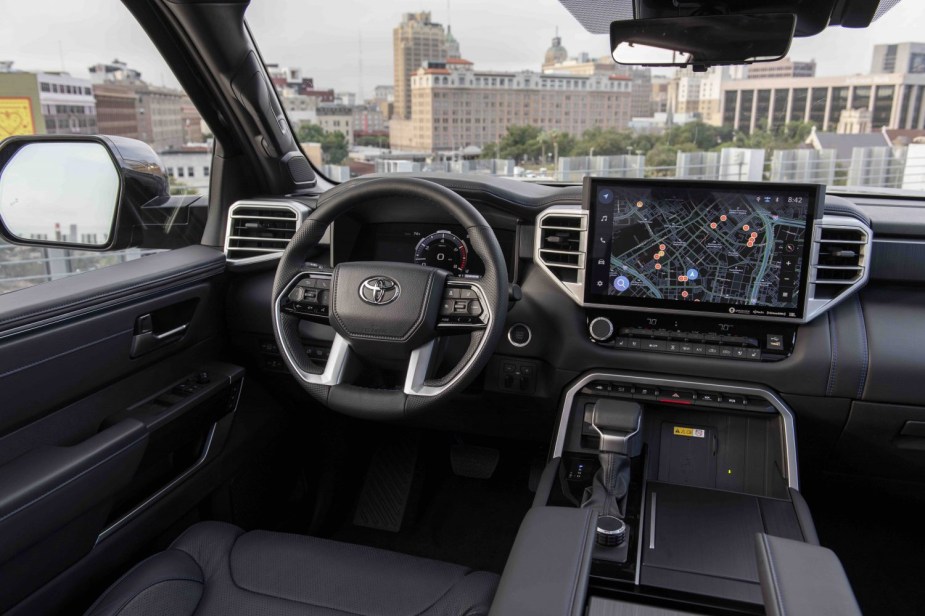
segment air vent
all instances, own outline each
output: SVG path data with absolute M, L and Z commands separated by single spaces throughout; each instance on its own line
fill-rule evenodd
M 579 285 L 583 282 L 585 263 L 585 248 L 587 224 L 587 214 L 578 207 L 562 206 L 554 206 L 539 216 L 536 242 L 538 262 L 561 283 Z
M 266 202 L 238 202 L 230 208 L 225 247 L 225 252 L 229 261 L 235 262 L 276 258 L 286 247 L 303 221 L 308 209 L 300 204 L 284 202 L 277 203 Z
M 867 281 L 872 238 L 872 232 L 866 225 L 852 218 L 833 216 L 825 216 L 816 233 L 812 264 L 810 304 L 808 319 L 831 307 L 864 285 Z

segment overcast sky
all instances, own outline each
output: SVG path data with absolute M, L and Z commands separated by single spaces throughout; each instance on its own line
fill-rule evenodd
M 464 56 L 480 68 L 500 70 L 538 69 L 557 27 L 570 56 L 585 51 L 596 57 L 609 53 L 607 36 L 589 34 L 556 0 L 455 0 L 450 7 L 446 0 L 253 0 L 247 16 L 264 57 L 269 62 L 301 67 L 305 76 L 313 76 L 317 87 L 354 92 L 360 89 L 369 97 L 375 85 L 392 83 L 392 30 L 404 12 L 430 10 L 435 21 L 451 24 Z M 0 20 L 0 60 L 13 60 L 19 69 L 67 70 L 77 76 L 87 76 L 88 65 L 117 58 L 142 71 L 144 79 L 156 84 L 175 85 L 175 80 L 140 27 L 118 0 L 33 0 L 13 3 Z M 904 0 L 867 30 L 832 28 L 813 38 L 795 40 L 790 55 L 795 59 L 816 59 L 818 75 L 868 72 L 873 44 L 925 40 L 925 0 Z

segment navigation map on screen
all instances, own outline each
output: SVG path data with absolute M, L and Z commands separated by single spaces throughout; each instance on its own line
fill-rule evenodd
M 607 303 L 687 302 L 694 304 L 722 305 L 727 312 L 770 316 L 801 317 L 804 263 L 813 210 L 813 193 L 804 187 L 794 191 L 763 190 L 757 185 L 748 185 L 747 191 L 731 187 L 719 189 L 661 184 L 656 186 L 592 183 L 590 257 L 587 293 L 591 302 L 606 298 Z M 693 309 L 709 309 L 705 305 Z

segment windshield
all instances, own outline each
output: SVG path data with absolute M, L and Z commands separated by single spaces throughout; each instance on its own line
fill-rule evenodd
M 306 156 L 331 180 L 340 181 L 368 173 L 429 172 L 478 173 L 530 181 L 579 182 L 583 176 L 679 178 L 824 183 L 834 190 L 925 191 L 925 37 L 918 30 L 925 17 L 925 4 L 908 0 L 897 4 L 866 29 L 830 28 L 813 38 L 796 38 L 786 59 L 770 63 L 712 68 L 704 73 L 683 69 L 625 67 L 612 61 L 607 35 L 591 34 L 557 1 L 384 2 L 309 3 L 279 0 L 261 0 L 248 8 L 247 19 Z

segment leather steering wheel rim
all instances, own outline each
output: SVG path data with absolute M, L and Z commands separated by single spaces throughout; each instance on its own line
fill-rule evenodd
M 463 197 L 436 183 L 412 177 L 380 177 L 347 183 L 325 193 L 319 200 L 318 206 L 297 231 L 281 256 L 274 280 L 271 305 L 275 338 L 286 366 L 303 388 L 315 399 L 333 410 L 356 417 L 371 419 L 399 419 L 437 407 L 447 397 L 465 388 L 487 363 L 503 332 L 508 292 L 507 268 L 498 241 L 484 217 Z M 481 279 L 461 283 L 475 287 L 489 316 L 486 326 L 472 332 L 468 348 L 461 361 L 446 375 L 438 379 L 426 379 L 409 388 L 415 358 L 413 353 L 405 388 L 384 390 L 367 388 L 340 382 L 342 365 L 321 367 L 308 359 L 301 344 L 297 317 L 281 312 L 280 303 L 298 278 L 305 275 L 305 257 L 319 243 L 326 229 L 339 217 L 361 204 L 388 197 L 424 201 L 451 216 L 464 228 L 469 237 L 470 248 L 483 260 L 485 272 Z M 338 334 L 328 362 L 347 362 L 350 351 Z M 427 362 L 429 357 L 417 359 Z

